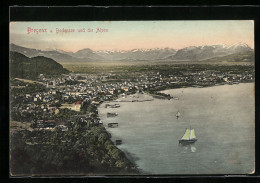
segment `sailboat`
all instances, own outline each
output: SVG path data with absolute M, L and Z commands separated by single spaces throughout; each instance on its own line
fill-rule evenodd
M 186 130 L 182 138 L 181 139 L 180 141 L 179 139 L 179 145 L 180 143 L 183 144 L 188 144 L 193 143 L 197 141 L 195 134 L 195 130 L 190 128 L 191 129 L 187 129 L 186 127 Z
M 180 116 L 180 112 L 178 111 L 176 115 L 177 120 Z

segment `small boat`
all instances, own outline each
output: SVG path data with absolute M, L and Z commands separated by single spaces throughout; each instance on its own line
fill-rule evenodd
M 118 115 L 117 113 L 107 113 L 107 117 L 114 117 Z
M 115 140 L 115 144 L 117 145 L 121 145 L 122 144 L 122 140 Z
M 176 115 L 177 121 L 180 116 L 181 115 L 179 111 L 178 111 Z
M 113 128 L 118 127 L 118 123 L 108 123 L 108 127 Z
M 119 108 L 121 106 L 119 104 L 115 104 L 111 105 L 110 104 L 106 104 L 105 107 L 106 108 Z
M 189 144 L 193 143 L 197 141 L 195 134 L 195 130 L 193 129 L 187 129 L 186 127 L 186 130 L 182 138 L 181 139 L 180 141 L 179 139 L 179 144 Z

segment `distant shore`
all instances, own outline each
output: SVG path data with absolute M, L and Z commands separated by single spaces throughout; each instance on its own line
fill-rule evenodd
M 170 96 L 172 97 L 170 99 L 168 98 L 168 94 L 166 94 L 162 91 L 175 89 L 186 88 L 202 88 L 213 87 L 217 86 L 230 85 L 234 85 L 246 83 L 255 83 L 253 82 L 249 81 L 251 82 L 241 82 L 231 83 L 233 84 L 229 83 L 222 83 L 211 85 L 193 85 L 189 87 L 184 86 L 180 87 L 182 86 L 178 87 L 173 87 L 160 90 L 156 91 L 158 93 L 163 94 L 165 95 L 160 95 L 162 96 L 156 98 L 160 98 L 159 99 L 161 98 L 164 99 L 169 99 L 169 100 L 174 98 L 175 97 Z

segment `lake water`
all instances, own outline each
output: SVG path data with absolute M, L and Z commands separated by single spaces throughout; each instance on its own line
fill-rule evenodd
M 120 108 L 105 108 L 105 102 L 99 108 L 99 114 L 102 121 L 106 127 L 108 123 L 114 122 L 119 123 L 118 128 L 107 128 L 112 135 L 112 140 L 121 139 L 123 144 L 118 146 L 129 158 L 134 161 L 143 174 L 245 174 L 250 173 L 254 171 L 255 153 L 255 124 L 254 83 L 245 83 L 236 85 L 224 85 L 205 88 L 187 88 L 167 90 L 162 92 L 169 94 L 175 98 L 170 100 L 156 99 L 151 101 L 139 102 L 110 102 L 110 104 L 120 103 Z M 183 136 L 185 129 L 190 127 L 194 129 L 198 141 L 191 145 L 183 146 L 178 144 L 178 140 Z M 119 98 L 118 101 L 127 100 L 148 100 L 153 98 L 151 96 L 143 94 L 137 94 L 124 98 Z M 119 116 L 107 118 L 107 112 L 116 112 Z M 180 118 L 176 119 L 176 114 L 178 110 L 181 114 Z

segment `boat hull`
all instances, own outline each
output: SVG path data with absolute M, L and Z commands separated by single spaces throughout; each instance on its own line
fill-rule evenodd
M 179 144 L 191 144 L 196 142 L 198 140 L 196 139 L 191 139 L 189 140 L 179 140 Z
M 116 113 L 107 113 L 107 117 L 115 117 L 119 114 Z
M 121 145 L 122 144 L 122 140 L 116 140 L 115 143 L 117 145 Z
M 108 127 L 113 128 L 118 127 L 118 123 L 108 123 Z

